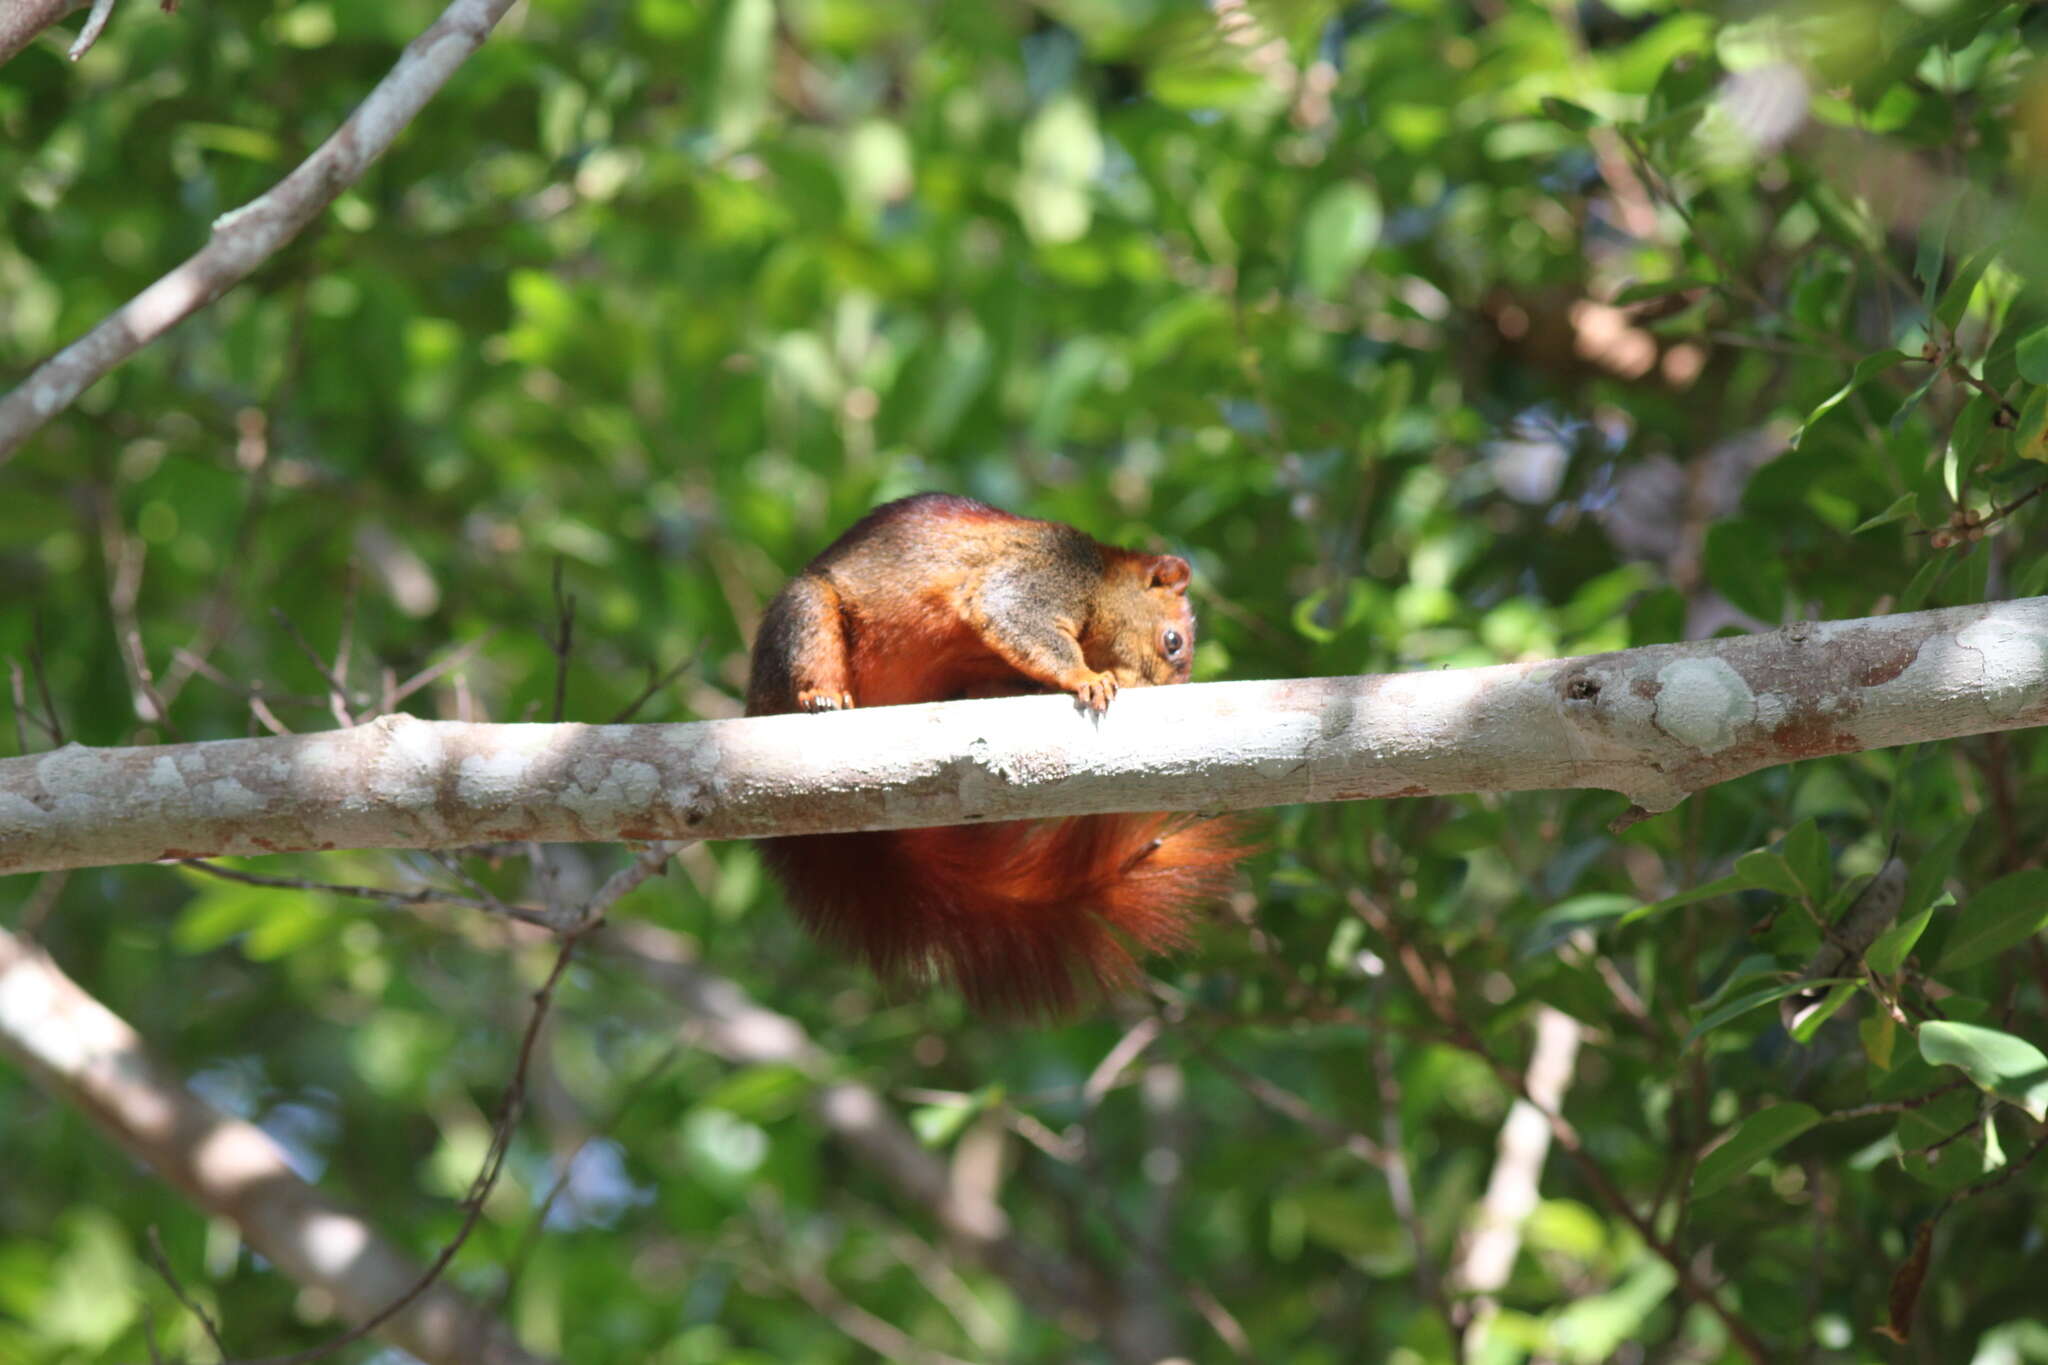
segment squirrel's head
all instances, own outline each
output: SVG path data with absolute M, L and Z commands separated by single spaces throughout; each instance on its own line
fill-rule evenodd
M 1195 617 L 1187 594 L 1191 570 L 1186 560 L 1174 555 L 1128 554 L 1111 570 L 1106 601 L 1099 603 L 1083 639 L 1084 654 L 1090 667 L 1113 673 L 1121 686 L 1173 684 L 1188 681 L 1195 642 Z

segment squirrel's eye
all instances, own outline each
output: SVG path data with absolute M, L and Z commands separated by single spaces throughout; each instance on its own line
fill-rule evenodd
M 1169 658 L 1177 658 L 1184 649 L 1185 641 L 1178 631 L 1171 629 L 1166 629 L 1162 637 L 1162 645 L 1165 655 Z

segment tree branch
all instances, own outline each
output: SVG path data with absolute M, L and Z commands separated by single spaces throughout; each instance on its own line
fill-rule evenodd
M 206 1214 L 233 1220 L 248 1244 L 295 1281 L 330 1295 L 345 1318 L 361 1322 L 386 1307 L 420 1279 L 420 1267 L 361 1218 L 340 1208 L 292 1172 L 281 1149 L 261 1129 L 221 1113 L 194 1095 L 179 1078 L 147 1052 L 135 1030 L 72 982 L 43 951 L 0 929 L 0 1052 L 16 1061 L 46 1090 L 86 1113 L 124 1150 L 159 1173 Z M 431 1365 L 543 1365 L 546 1359 L 524 1350 L 503 1326 L 445 1284 L 435 1283 L 376 1331 L 379 1337 Z
M 37 369 L 0 400 L 0 465 L 4 463 L 32 434 L 118 364 L 242 280 L 298 234 L 382 155 L 416 114 L 484 40 L 513 0 L 452 0 L 439 18 L 404 50 L 393 68 L 324 144 L 267 193 L 216 220 L 208 244 Z M 17 20 L 0 21 L 0 60 L 9 52 L 6 46 Z
M 2048 723 L 2048 597 L 1851 621 L 1797 624 L 1766 634 L 1452 672 L 1130 689 L 1098 720 L 1063 697 L 1029 697 L 667 725 L 625 726 L 466 724 L 392 715 L 349 730 L 166 746 L 94 749 L 78 745 L 0 762 L 0 874 L 207 856 L 345 848 L 442 848 L 497 842 L 751 837 L 1137 810 L 1227 810 L 1301 802 L 1573 787 L 1619 790 L 1636 804 L 1625 820 L 1672 807 L 1693 791 L 1766 767 L 1808 758 Z
M 84 7 L 88 0 L 9 0 L 8 4 L 0 5 L 0 65 L 4 63 L 26 48 L 42 32 L 76 9 Z
M 1020 1299 L 1049 1321 L 1094 1307 L 1111 1317 L 1120 1309 L 1104 1302 L 1103 1286 L 1070 1260 L 1050 1257 L 1018 1235 L 1002 1207 L 984 1193 L 954 1180 L 944 1160 L 921 1142 L 874 1088 L 839 1073 L 834 1061 L 795 1020 L 759 1005 L 734 982 L 701 968 L 676 936 L 642 921 L 612 923 L 597 945 L 628 964 L 692 1021 L 684 1030 L 684 1040 L 741 1065 L 788 1064 L 818 1084 L 811 1108 L 818 1121 L 910 1206 L 929 1214 L 957 1247 L 1004 1281 Z

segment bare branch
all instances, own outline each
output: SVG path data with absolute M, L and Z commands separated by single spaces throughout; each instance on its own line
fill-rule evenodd
M 414 693 L 431 684 L 451 669 L 459 667 L 473 657 L 495 634 L 495 630 L 486 630 L 483 634 L 388 690 L 387 704 L 384 709 L 389 712 Z
M 249 275 L 294 237 L 361 176 L 392 144 L 399 133 L 480 44 L 511 5 L 513 0 L 452 0 L 433 25 L 407 46 L 392 69 L 322 146 L 264 195 L 216 220 L 208 244 L 37 369 L 0 401 L 0 465 L 53 416 L 70 405 L 89 385 Z M 0 19 L 0 60 L 28 39 L 10 45 L 21 19 Z M 56 9 L 45 0 L 29 9 Z
M 76 9 L 84 7 L 86 0 L 9 0 L 8 4 L 0 6 L 0 65 L 24 49 L 42 32 Z
M 653 665 L 649 664 L 649 680 L 642 692 L 612 717 L 609 723 L 618 724 L 628 723 L 646 702 L 696 664 L 701 656 L 693 654 L 680 660 L 668 670 L 658 673 Z
M 32 614 L 29 659 L 30 672 L 36 685 L 43 709 L 43 727 L 55 744 L 61 747 L 66 743 L 66 734 L 60 714 L 55 706 L 49 682 L 49 676 L 43 652 L 44 620 L 41 610 Z
M 556 659 L 553 699 L 550 720 L 557 723 L 563 720 L 565 713 L 567 674 L 574 647 L 574 628 L 576 601 L 574 594 L 565 594 L 563 586 L 563 559 L 558 555 L 554 561 L 551 579 L 551 589 L 555 612 L 556 632 L 551 636 L 544 630 L 541 637 Z
M 1694 790 L 1797 759 L 2048 724 L 2048 597 L 1853 621 L 1800 624 L 1765 635 L 1655 646 L 1584 658 L 1417 674 L 1130 689 L 1099 719 L 1062 697 L 1028 697 L 652 726 L 469 725 L 390 715 L 343 732 L 99 750 L 76 746 L 0 762 L 0 874 L 186 857 L 341 848 L 446 848 L 498 842 L 735 838 L 1138 810 L 1214 811 L 1306 802 L 1487 791 L 1584 788 L 1617 789 L 1645 810 L 1668 809 Z
M 355 725 L 355 718 L 351 712 L 346 679 L 339 665 L 345 661 L 346 647 L 346 627 L 342 649 L 339 653 L 337 667 L 331 668 L 300 631 L 295 624 L 280 608 L 272 607 L 272 614 L 275 620 L 282 625 L 301 652 L 311 663 L 327 684 L 329 707 L 339 726 L 346 729 Z
M 1479 1296 L 1476 1318 L 1483 1324 L 1497 1311 L 1493 1298 L 1505 1285 L 1521 1246 L 1524 1225 L 1540 1203 L 1542 1172 L 1550 1149 L 1551 1132 L 1547 1114 L 1561 1112 L 1565 1093 L 1573 1075 L 1583 1028 L 1576 1020 L 1546 1005 L 1536 1012 L 1536 1036 L 1524 1081 L 1529 1098 L 1515 1100 L 1496 1140 L 1496 1161 L 1466 1245 L 1452 1276 L 1461 1287 Z
M 146 1232 L 146 1259 L 164 1281 L 180 1304 L 197 1319 L 216 1351 L 225 1359 L 228 1354 L 217 1325 L 210 1314 L 186 1289 L 171 1263 L 156 1226 L 152 1223 Z
M 554 928 L 554 917 L 541 910 L 461 895 L 428 885 L 408 891 L 358 884 L 341 884 L 308 879 L 262 875 L 200 859 L 186 859 L 182 865 L 223 880 L 276 889 L 306 891 L 353 899 L 366 899 L 401 908 L 449 905 L 497 914 L 541 928 Z
M 97 40 L 111 16 L 116 0 L 92 0 L 91 10 L 76 39 L 67 52 L 69 60 L 76 62 L 83 58 Z
M 11 657 L 8 661 L 13 705 L 12 712 L 18 752 L 25 755 L 31 751 L 25 724 L 30 717 L 25 693 L 24 676 L 19 662 Z M 34 717 L 40 726 L 40 717 Z
M 294 1173 L 280 1147 L 258 1127 L 221 1113 L 194 1095 L 175 1074 L 147 1052 L 135 1030 L 68 979 L 44 952 L 0 930 L 0 1052 L 22 1066 L 41 1087 L 87 1113 L 125 1152 L 150 1166 L 208 1215 L 232 1220 L 248 1243 L 295 1282 L 322 1290 L 351 1321 L 364 1322 L 419 1281 L 420 1267 L 361 1218 L 333 1203 Z M 433 1365 L 540 1365 L 544 1359 L 523 1349 L 505 1328 L 452 1289 L 436 1283 L 377 1330 L 382 1339 Z
M 225 638 L 236 616 L 236 593 L 249 563 L 257 530 L 268 507 L 272 464 L 269 458 L 267 417 L 261 408 L 246 408 L 237 414 L 236 466 L 247 474 L 247 491 L 232 543 L 205 607 L 200 611 L 200 625 L 187 646 L 175 650 L 161 689 L 167 705 L 173 702 L 213 649 Z
M 531 1062 L 557 988 L 584 935 L 602 923 L 602 913 L 593 905 L 578 925 L 561 935 L 555 962 L 543 985 L 536 991 L 511 1075 L 494 1118 L 490 1143 L 461 1205 L 464 1217 L 457 1230 L 432 1261 L 407 1287 L 339 1336 L 302 1351 L 235 1362 L 230 1365 L 312 1365 L 399 1318 L 410 1305 L 430 1292 L 473 1232 L 501 1174 L 523 1108 Z
M 1755 1328 L 1719 1297 L 1711 1277 L 1711 1266 L 1687 1254 L 1676 1240 L 1667 1239 L 1623 1192 L 1560 1109 L 1547 1105 L 1526 1076 L 1489 1051 L 1458 1007 L 1456 983 L 1446 962 L 1408 935 L 1408 928 L 1362 893 L 1354 892 L 1349 899 L 1362 918 L 1387 940 L 1412 985 L 1454 1045 L 1484 1062 L 1507 1089 L 1549 1128 L 1552 1141 L 1570 1157 L 1600 1202 L 1624 1219 L 1648 1247 L 1671 1267 L 1679 1293 L 1717 1318 L 1738 1350 L 1758 1365 L 1774 1358 Z M 1560 1025 L 1548 1066 L 1538 1081 L 1548 1085 L 1557 1075 L 1550 1067 L 1566 1067 L 1576 1058 L 1576 1038 L 1568 1058 L 1563 1049 L 1565 1030 Z

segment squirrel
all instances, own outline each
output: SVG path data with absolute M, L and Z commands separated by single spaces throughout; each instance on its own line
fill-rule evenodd
M 1186 682 L 1196 637 L 1186 560 L 1107 546 L 1068 524 L 1019 517 L 968 498 L 925 492 L 877 507 L 818 555 L 767 607 L 753 647 L 746 710 L 749 715 L 813 712 L 1058 690 L 1101 714 L 1122 687 Z M 787 837 L 760 840 L 766 863 L 811 931 L 862 959 L 885 982 L 945 980 L 987 1015 L 1051 1017 L 1070 1014 L 1086 996 L 1126 986 L 1137 973 L 1133 953 L 1183 946 L 1190 914 L 1222 892 L 1244 850 L 1227 824 L 1167 814 L 1111 814 L 950 827 Z

